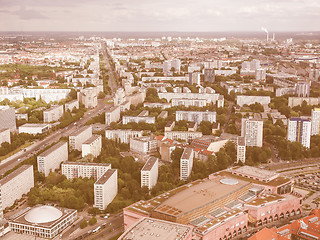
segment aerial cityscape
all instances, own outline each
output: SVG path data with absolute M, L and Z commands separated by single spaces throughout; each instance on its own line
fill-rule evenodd
M 142 0 L 136 1 L 71 1 L 2 0 L 0 11 L 0 239 L 9 240 L 55 239 L 72 240 L 88 239 L 133 240 L 286 240 L 320 240 L 320 30 L 320 3 L 315 0 L 254 2 L 250 0 L 237 1 L 233 0 L 168 1 L 156 2 Z

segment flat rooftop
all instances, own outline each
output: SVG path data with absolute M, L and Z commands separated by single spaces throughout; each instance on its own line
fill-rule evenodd
M 118 240 L 128 240 L 126 239 L 135 240 L 144 240 L 159 239 L 164 240 L 162 239 L 169 240 L 183 240 L 188 239 L 192 233 L 193 228 L 189 226 L 170 222 L 151 218 L 144 218 L 132 227 L 122 234 Z
M 101 135 L 93 135 L 93 136 L 86 140 L 83 144 L 90 144 L 99 138 L 101 138 Z
M 208 179 L 202 180 L 202 182 L 196 185 L 194 185 L 170 197 L 154 210 L 154 211 L 174 216 L 178 216 L 203 206 L 220 199 L 251 184 L 246 181 L 231 179 L 227 179 L 221 176 L 219 176 L 212 179 Z M 222 181 L 226 179 L 228 181 Z
M 42 153 L 37 156 L 40 157 L 45 157 L 47 156 L 59 148 L 64 145 L 67 145 L 67 142 L 61 141 L 59 142 Z
M 231 172 L 238 174 L 250 176 L 255 178 L 264 179 L 268 179 L 273 178 L 279 176 L 279 174 L 273 171 L 266 170 L 254 167 L 248 166 L 241 166 L 243 167 L 236 168 L 231 170 Z
M 115 169 L 108 169 L 105 173 L 105 174 L 100 177 L 95 183 L 96 184 L 103 184 L 108 181 L 111 176 L 118 170 Z
M 91 126 L 83 126 L 81 127 L 70 134 L 69 136 L 77 136 L 78 135 L 89 128 L 91 128 Z
M 22 166 L 6 176 L 0 180 L 0 185 L 4 185 L 5 184 L 11 180 L 19 175 L 26 170 L 30 168 L 34 168 L 33 167 L 32 165 L 22 165 Z
M 192 148 L 185 148 L 184 152 L 183 150 L 183 155 L 182 153 L 181 159 L 189 159 L 191 154 L 192 154 L 193 150 Z
M 111 165 L 110 163 L 101 163 L 85 162 L 72 162 L 68 161 L 64 163 L 61 164 L 66 165 L 76 165 L 91 166 L 105 166 L 107 167 Z
M 42 123 L 44 124 L 40 123 L 27 123 L 19 127 L 46 127 L 50 125 L 48 124 Z
M 143 167 L 141 171 L 150 171 L 155 164 L 158 160 L 158 159 L 154 157 L 150 157 Z
M 4 129 L 0 129 L 0 133 L 4 132 L 9 130 L 9 128 L 2 128 Z

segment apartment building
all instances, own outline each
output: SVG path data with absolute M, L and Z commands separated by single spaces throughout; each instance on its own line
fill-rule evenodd
M 142 137 L 143 131 L 139 131 L 128 129 L 118 129 L 114 130 L 110 129 L 108 129 L 105 131 L 105 135 L 107 139 L 115 140 L 116 141 L 120 141 L 118 142 L 129 144 L 131 138 L 137 138 Z
M 113 200 L 117 194 L 118 190 L 118 186 L 117 171 L 116 169 L 109 169 L 105 174 L 94 183 L 94 207 L 95 207 L 101 210 L 105 210 L 105 209 Z
M 39 155 L 38 154 L 37 161 L 38 171 L 45 174 L 45 176 L 48 176 L 50 172 L 60 168 L 60 164 L 68 160 L 68 146 L 67 142 L 65 142 L 61 141 L 56 144 L 44 152 Z
M 84 162 L 65 162 L 64 164 L 63 162 L 61 166 L 62 170 L 62 174 L 66 176 L 68 178 L 66 179 L 80 178 L 78 177 L 87 178 L 85 177 L 90 178 L 99 179 L 107 170 L 111 169 L 111 164 L 107 163 L 94 163 L 88 162 L 90 163 Z
M 113 107 L 109 110 L 106 112 L 105 113 L 105 122 L 106 126 L 110 126 L 111 122 L 118 122 L 120 119 L 120 106 L 117 106 Z
M 319 135 L 320 133 L 320 108 L 316 108 L 312 110 L 311 117 L 311 135 Z
M 11 143 L 10 129 L 6 128 L 8 129 L 0 129 L 0 147 L 2 143 L 6 142 Z
M 238 95 L 237 98 L 237 105 L 241 106 L 242 107 L 244 105 L 250 105 L 256 103 L 260 103 L 262 105 L 268 105 L 270 102 L 270 96 L 254 96 Z
M 155 117 L 143 116 L 123 116 L 122 121 L 123 124 L 127 124 L 131 122 L 139 123 L 140 122 L 144 122 L 150 124 L 154 124 L 155 122 Z
M 131 151 L 140 153 L 147 154 L 153 152 L 157 150 L 157 141 L 154 137 L 150 136 L 144 136 L 146 137 L 132 138 L 130 140 L 130 149 Z
M 57 121 L 62 117 L 64 111 L 63 110 L 63 106 L 61 105 L 57 105 L 59 106 L 53 106 L 50 108 L 44 111 L 43 112 L 43 118 L 45 123 Z
M 150 191 L 156 184 L 158 179 L 158 159 L 154 157 L 150 157 L 141 170 L 141 187 L 147 186 Z
M 15 201 L 21 198 L 23 194 L 27 194 L 34 185 L 34 177 L 33 166 L 31 165 L 24 165 L 19 168 L 11 173 L 0 180 L 0 185 L 2 201 L 2 209 L 4 209 L 13 205 Z
M 0 124 L 1 128 L 7 128 L 11 130 L 9 131 L 13 131 L 17 128 L 16 127 L 15 109 L 7 106 L 0 106 Z
M 92 137 L 92 127 L 91 125 L 89 126 L 83 126 L 72 133 L 71 134 L 69 137 L 69 145 L 70 149 L 75 150 L 81 151 L 82 149 L 82 143 L 83 143 L 87 140 Z
M 78 100 L 75 100 L 65 103 L 65 111 L 66 111 L 70 110 L 68 111 L 72 112 L 74 108 L 79 109 L 79 102 Z
M 245 145 L 248 146 L 255 146 L 262 147 L 263 139 L 263 121 L 259 119 L 253 118 L 242 118 L 241 136 L 244 137 L 245 137 Z
M 169 139 L 176 140 L 183 140 L 187 142 L 189 142 L 196 138 L 202 137 L 202 132 L 184 131 L 166 131 L 165 133 L 165 137 Z
M 99 156 L 101 152 L 102 142 L 102 136 L 100 135 L 93 135 L 92 137 L 85 141 L 82 145 L 82 157 L 84 157 L 90 154 L 94 157 L 98 157 Z
M 208 104 L 209 103 L 216 103 L 219 97 L 219 94 L 215 93 L 180 93 L 170 92 L 160 93 L 159 91 L 158 95 L 160 99 L 165 99 L 169 102 L 174 99 L 187 99 L 202 100 L 206 100 Z
M 306 119 L 298 118 L 290 118 L 292 119 L 288 120 L 288 124 L 287 139 L 292 142 L 300 142 L 304 147 L 309 148 L 310 148 L 311 128 L 311 121 Z
M 237 137 L 237 163 L 240 162 L 245 163 L 246 156 L 246 152 L 245 137 Z
M 178 98 L 174 98 L 171 103 L 172 105 L 172 107 L 177 106 L 183 106 L 188 107 L 192 106 L 203 107 L 207 105 L 207 100 L 203 99 L 192 99 L 184 98 L 186 99 Z
M 187 121 L 191 122 L 195 122 L 198 124 L 199 124 L 203 121 L 207 121 L 212 122 L 210 123 L 216 122 L 216 112 L 202 111 L 176 111 L 176 121 L 184 120 Z
M 80 90 L 79 97 L 80 102 L 83 104 L 84 104 L 85 108 L 93 108 L 97 106 L 98 102 L 98 89 L 95 87 L 90 87 L 88 88 L 87 88 Z
M 19 133 L 26 133 L 35 135 L 38 134 L 42 134 L 46 132 L 50 129 L 50 125 L 49 124 L 33 123 L 27 123 L 19 127 Z
M 193 162 L 194 152 L 192 148 L 185 148 L 182 155 L 180 159 L 180 180 L 186 181 L 190 175 L 192 170 L 193 164 Z

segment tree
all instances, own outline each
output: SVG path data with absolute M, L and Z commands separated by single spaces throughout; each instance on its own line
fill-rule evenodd
M 208 121 L 202 121 L 200 124 L 200 129 L 203 135 L 211 135 L 212 133 L 212 123 Z
M 180 159 L 183 153 L 184 149 L 182 148 L 175 148 L 172 152 L 171 154 L 172 164 L 173 167 L 179 167 L 180 165 Z
M 97 223 L 97 219 L 94 217 L 92 217 L 89 221 L 89 225 L 95 225 L 93 224 Z
M 83 229 L 88 226 L 88 222 L 85 220 L 83 220 L 80 224 L 80 228 Z

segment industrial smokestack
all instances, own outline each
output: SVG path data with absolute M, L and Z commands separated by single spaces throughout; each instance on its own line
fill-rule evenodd
M 263 27 L 261 28 L 262 30 L 263 31 L 267 34 L 266 39 L 267 42 L 269 39 L 269 34 L 267 29 Z

